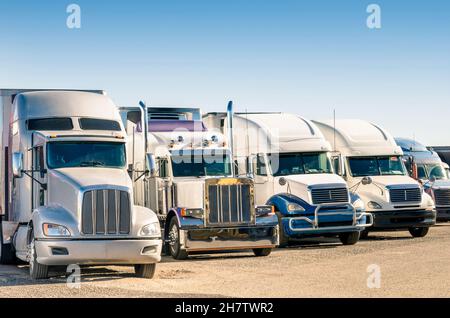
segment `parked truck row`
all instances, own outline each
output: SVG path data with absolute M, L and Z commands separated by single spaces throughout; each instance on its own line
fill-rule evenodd
M 202 113 L 199 108 L 148 106 L 143 102 L 135 106 L 118 106 L 102 91 L 2 89 L 0 93 L 1 127 L 0 181 L 2 186 L 0 208 L 1 263 L 28 262 L 31 278 L 46 278 L 50 267 L 58 265 L 131 265 L 139 277 L 151 278 L 163 252 L 179 260 L 186 259 L 190 254 L 245 250 L 252 250 L 255 256 L 268 256 L 274 248 L 305 237 L 337 236 L 344 245 L 356 244 L 361 236 L 367 236 L 371 231 L 406 230 L 414 237 L 424 237 L 436 221 L 436 209 L 441 220 L 449 219 L 450 203 L 450 184 L 448 172 L 432 151 L 426 150 L 428 157 L 416 154 L 418 147 L 394 139 L 384 128 L 362 120 L 311 121 L 296 114 L 280 113 L 235 113 L 232 101 L 224 112 Z

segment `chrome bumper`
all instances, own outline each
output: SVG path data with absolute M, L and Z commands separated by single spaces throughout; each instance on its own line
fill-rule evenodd
M 93 265 L 97 264 L 106 265 L 117 265 L 150 264 L 159 262 L 161 259 L 161 253 L 162 241 L 159 239 L 150 240 L 36 240 L 35 245 L 37 256 L 37 261 L 44 265 L 67 265 L 71 264 L 88 265 Z M 67 255 L 55 255 L 55 249 L 62 250 L 67 250 Z
M 312 219 L 308 217 L 295 217 L 289 218 L 289 229 L 293 232 L 311 232 L 323 230 L 329 231 L 333 231 L 348 230 L 354 228 L 357 230 L 361 230 L 367 227 L 372 227 L 374 220 L 372 213 L 362 212 L 358 214 L 355 208 L 351 204 L 347 204 L 352 208 L 352 212 L 345 211 L 341 212 L 337 211 L 333 212 L 329 212 L 319 213 L 320 209 L 326 206 L 336 206 L 336 204 L 321 204 L 316 207 L 314 214 L 314 218 Z M 351 225 L 344 226 L 324 227 L 319 227 L 319 216 L 331 216 L 333 215 L 351 215 L 353 220 Z M 295 228 L 292 223 L 298 220 L 301 221 L 305 221 L 311 224 L 311 228 Z M 368 223 L 367 219 L 365 224 L 357 224 L 363 217 L 366 217 L 371 220 Z

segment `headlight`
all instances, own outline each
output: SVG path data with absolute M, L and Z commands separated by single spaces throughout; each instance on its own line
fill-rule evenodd
M 302 212 L 306 210 L 303 207 L 296 203 L 290 203 L 289 205 L 288 203 L 287 210 L 290 212 L 297 211 Z
M 269 215 L 273 215 L 275 211 L 275 210 L 274 206 L 267 205 L 269 206 L 257 206 L 255 209 L 256 213 L 258 216 Z
M 153 223 L 146 225 L 143 227 L 142 228 L 140 234 L 142 236 L 160 236 L 161 234 L 160 227 L 159 223 Z
M 71 236 L 70 231 L 65 227 L 61 225 L 48 223 L 44 223 L 43 226 L 43 231 L 45 236 L 54 237 L 67 237 Z
M 382 206 L 379 204 L 373 201 L 371 201 L 368 203 L 368 207 L 372 209 L 382 209 Z
M 180 211 L 180 215 L 184 217 L 190 217 L 199 218 L 203 218 L 204 214 L 203 208 L 202 210 L 201 208 L 191 209 L 181 208 Z
M 358 211 L 361 211 L 365 209 L 365 205 L 363 201 L 361 199 L 357 199 L 353 204 L 354 208 Z

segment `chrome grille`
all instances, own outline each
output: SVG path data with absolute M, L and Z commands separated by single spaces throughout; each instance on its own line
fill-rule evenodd
M 390 196 L 390 201 L 393 203 L 402 203 L 421 202 L 421 192 L 420 188 L 416 187 L 418 188 L 407 188 L 391 189 L 389 190 Z
M 450 189 L 435 189 L 437 190 L 433 190 L 434 194 L 434 197 L 436 206 L 450 206 Z
M 82 208 L 82 222 L 81 226 L 82 234 L 89 235 L 107 235 L 128 234 L 130 233 L 131 209 L 129 193 L 125 191 L 113 190 L 94 190 L 85 192 L 83 197 Z
M 348 188 L 321 188 L 319 189 L 311 189 L 311 193 L 312 199 L 313 204 L 336 203 L 345 203 L 349 202 Z
M 209 211 L 207 221 L 209 225 L 234 224 L 246 224 L 251 222 L 253 210 L 252 205 L 250 184 L 236 184 L 234 185 L 209 185 L 208 188 Z

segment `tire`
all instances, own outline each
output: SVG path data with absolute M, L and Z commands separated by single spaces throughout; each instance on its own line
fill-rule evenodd
M 360 236 L 360 232 L 352 232 L 348 233 L 343 233 L 339 235 L 339 238 L 343 245 L 352 245 L 356 244 L 359 240 Z
M 170 219 L 169 229 L 167 234 L 168 240 L 168 249 L 170 254 L 174 259 L 179 260 L 184 260 L 188 258 L 188 254 L 187 251 L 181 248 L 180 237 L 180 231 L 178 223 L 176 218 L 174 217 Z
M 34 237 L 32 237 L 28 247 L 29 269 L 31 278 L 34 280 L 48 279 L 48 266 L 38 263 L 37 258 L 37 253 L 35 247 L 35 241 Z
M 253 249 L 253 252 L 256 257 L 262 257 L 269 256 L 271 254 L 272 250 L 272 248 L 263 248 L 261 249 Z
M 419 227 L 417 228 L 409 228 L 409 231 L 411 235 L 415 238 L 419 238 L 424 237 L 426 236 L 429 230 L 429 228 L 427 227 Z
M 151 279 L 153 278 L 156 271 L 156 264 L 141 264 L 137 265 L 134 265 L 136 277 L 142 278 Z
M 281 213 L 277 211 L 276 214 L 278 219 L 279 229 L 279 246 L 280 248 L 287 247 L 289 244 L 289 237 L 286 236 L 284 230 L 284 228 L 282 224 L 282 217 Z
M 360 239 L 367 239 L 369 235 L 369 231 L 368 230 L 364 230 L 360 232 Z

